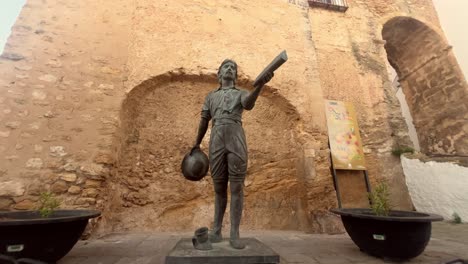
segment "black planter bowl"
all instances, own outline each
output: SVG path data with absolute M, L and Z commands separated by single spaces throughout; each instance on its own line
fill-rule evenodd
M 341 216 L 342 221 L 347 232 L 353 241 L 361 250 L 373 256 L 397 260 L 403 260 L 413 258 L 421 254 L 429 242 L 431 235 L 432 222 L 444 220 L 439 215 L 407 211 L 391 211 L 389 216 L 378 216 L 373 213 L 371 209 L 362 209 L 358 208 L 346 209 L 332 209 L 330 211 Z
M 90 210 L 56 210 L 47 218 L 41 218 L 38 211 L 30 211 L 0 212 L 0 255 L 6 255 L 15 258 L 28 258 L 43 261 L 49 263 L 54 263 L 66 255 L 76 243 L 82 234 L 90 218 L 96 217 L 100 215 L 100 211 Z

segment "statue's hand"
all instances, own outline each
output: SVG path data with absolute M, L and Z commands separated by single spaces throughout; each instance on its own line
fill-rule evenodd
M 267 83 L 273 78 L 274 74 L 273 72 L 268 72 L 268 74 L 267 72 L 263 78 L 262 79 L 260 83 L 262 87 L 264 85 Z
M 193 151 L 194 151 L 198 149 L 200 149 L 200 145 L 198 144 L 197 144 L 193 146 L 190 152 L 192 155 Z

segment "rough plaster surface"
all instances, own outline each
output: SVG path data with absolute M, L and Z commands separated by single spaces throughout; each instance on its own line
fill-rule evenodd
M 453 219 L 453 213 L 457 213 L 464 222 L 468 222 L 468 168 L 451 163 L 446 163 L 430 161 L 424 162 L 418 159 L 412 159 L 402 156 L 401 159 L 409 191 L 414 205 L 417 211 L 424 212 L 434 213 L 442 215 L 445 220 Z

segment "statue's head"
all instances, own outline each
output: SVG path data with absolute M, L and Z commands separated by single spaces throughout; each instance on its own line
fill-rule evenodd
M 235 82 L 233 83 L 235 84 L 237 77 L 237 63 L 233 60 L 229 59 L 225 59 L 221 64 L 218 70 L 218 75 L 217 73 L 219 83 L 221 84 L 222 83 L 222 79 L 231 79 Z

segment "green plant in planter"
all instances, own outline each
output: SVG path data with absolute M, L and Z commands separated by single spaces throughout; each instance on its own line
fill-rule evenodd
M 379 216 L 388 216 L 390 211 L 392 208 L 392 206 L 390 202 L 390 197 L 389 199 L 390 194 L 388 186 L 386 182 L 381 182 L 380 184 L 376 186 L 372 192 L 368 194 L 369 198 L 371 202 L 371 208 L 374 214 L 378 215 Z
M 38 210 L 41 216 L 41 217 L 46 218 L 50 216 L 53 212 L 56 209 L 60 206 L 60 202 L 52 193 L 48 192 L 41 192 L 40 195 L 39 202 L 39 206 Z

